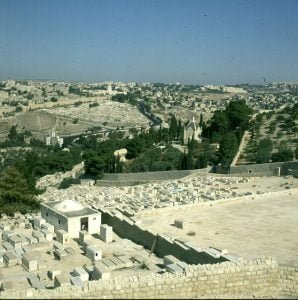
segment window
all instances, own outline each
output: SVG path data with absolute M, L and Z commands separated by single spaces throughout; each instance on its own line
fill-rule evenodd
M 252 173 L 252 170 L 250 169 L 249 168 L 248 173 Z
M 94 217 L 93 220 L 96 220 L 96 217 Z
M 58 220 L 58 224 L 61 224 L 61 222 L 62 221 Z
M 95 256 L 98 256 L 98 253 L 95 253 Z
M 46 212 L 46 217 L 48 217 L 48 212 Z

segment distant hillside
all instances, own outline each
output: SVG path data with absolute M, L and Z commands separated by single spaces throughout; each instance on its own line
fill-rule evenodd
M 295 153 L 298 143 L 298 102 L 294 106 L 288 107 L 273 111 L 264 112 L 257 115 L 253 123 L 253 125 L 246 138 L 245 145 L 241 153 L 240 158 L 237 163 L 238 164 L 256 163 L 258 160 L 257 154 L 260 152 L 260 148 L 266 139 L 268 146 L 268 151 L 271 150 L 271 156 L 277 153 L 282 149 L 288 149 Z M 268 160 L 272 162 L 272 157 Z

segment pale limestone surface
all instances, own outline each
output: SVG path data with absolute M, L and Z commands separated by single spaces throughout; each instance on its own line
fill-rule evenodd
M 228 201 L 217 205 L 207 206 L 203 208 L 180 210 L 155 214 L 142 217 L 142 223 L 144 228 L 157 232 L 163 231 L 175 237 L 187 239 L 192 241 L 202 248 L 213 246 L 222 249 L 228 249 L 229 253 L 233 253 L 248 259 L 265 255 L 274 256 L 280 264 L 284 264 L 290 266 L 298 266 L 298 241 L 297 237 L 298 219 L 298 191 L 294 191 L 288 190 L 283 193 L 272 193 L 261 195 L 257 195 L 250 199 L 235 201 Z M 180 229 L 172 225 L 176 219 L 182 219 L 190 221 L 186 229 Z M 188 236 L 189 232 L 194 232 L 195 236 Z

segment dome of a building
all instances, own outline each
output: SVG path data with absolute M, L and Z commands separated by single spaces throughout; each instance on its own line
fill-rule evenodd
M 83 206 L 79 203 L 75 201 L 71 200 L 65 200 L 55 205 L 54 208 L 59 211 L 64 212 L 78 211 L 84 209 L 84 206 Z

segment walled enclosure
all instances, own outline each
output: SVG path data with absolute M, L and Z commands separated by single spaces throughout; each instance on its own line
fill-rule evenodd
M 90 281 L 82 287 L 70 285 L 53 289 L 36 290 L 32 288 L 23 291 L 7 290 L 0 293 L 1 299 L 8 298 L 98 298 L 102 299 L 109 298 L 200 298 L 260 297 L 298 296 L 298 268 L 280 267 L 272 257 L 265 257 L 247 261 L 230 262 L 222 255 L 213 256 L 189 245 L 175 241 L 171 241 L 167 237 L 149 232 L 134 224 L 132 220 L 124 216 L 120 218 L 102 209 L 103 221 L 114 225 L 114 229 L 120 236 L 123 234 L 148 248 L 153 249 L 155 253 L 161 256 L 172 254 L 189 264 L 184 269 L 183 273 L 168 273 L 132 276 L 123 275 L 105 280 Z

